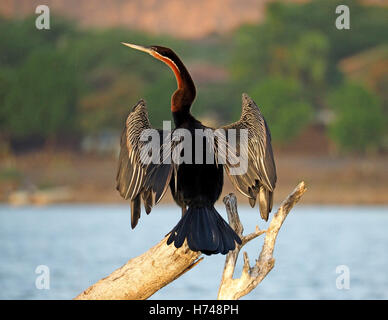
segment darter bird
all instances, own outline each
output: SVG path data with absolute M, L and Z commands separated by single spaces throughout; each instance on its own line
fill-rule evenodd
M 247 170 L 240 174 L 231 174 L 232 164 L 227 161 L 218 163 L 216 157 L 220 152 L 217 143 L 212 143 L 205 137 L 197 138 L 196 129 L 216 130 L 205 126 L 189 112 L 196 95 L 196 88 L 188 70 L 178 56 L 169 48 L 158 46 L 147 47 L 126 43 L 122 43 L 131 48 L 142 51 L 167 64 L 175 74 L 178 89 L 171 96 L 171 110 L 175 126 L 172 132 L 178 129 L 185 129 L 192 134 L 192 160 L 198 155 L 204 159 L 209 150 L 214 150 L 213 163 L 189 161 L 178 163 L 173 161 L 167 162 L 145 164 L 142 160 L 141 150 L 148 143 L 141 138 L 141 133 L 147 129 L 152 129 L 145 102 L 141 100 L 135 105 L 127 117 L 121 139 L 121 149 L 119 157 L 119 165 L 116 179 L 118 191 L 123 198 L 131 202 L 131 225 L 134 229 L 140 217 L 142 200 L 147 214 L 149 214 L 153 206 L 159 202 L 169 187 L 176 203 L 182 210 L 182 217 L 169 234 L 167 244 L 173 243 L 179 249 L 186 239 L 189 249 L 209 255 L 218 253 L 225 254 L 235 249 L 236 243 L 241 244 L 241 239 L 217 211 L 214 206 L 221 194 L 224 182 L 224 169 L 235 188 L 249 199 L 250 204 L 253 208 L 258 200 L 261 217 L 267 221 L 272 208 L 274 190 L 277 178 L 272 148 L 270 131 L 263 116 L 254 101 L 246 94 L 242 94 L 242 112 L 240 120 L 234 123 L 220 128 L 226 130 L 225 141 L 230 129 L 236 129 L 236 147 L 238 151 L 242 141 L 246 143 L 245 154 L 247 158 Z M 158 129 L 157 133 L 160 138 L 160 153 L 171 152 L 165 145 L 166 132 Z M 194 147 L 196 139 L 204 139 L 203 148 L 199 151 Z M 242 140 L 242 129 L 246 129 L 248 133 Z

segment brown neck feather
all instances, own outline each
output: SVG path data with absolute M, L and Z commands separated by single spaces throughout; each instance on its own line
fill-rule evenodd
M 189 113 L 190 108 L 195 98 L 196 94 L 196 89 L 193 81 L 189 73 L 184 65 L 180 59 L 174 54 L 170 57 L 166 57 L 159 54 L 155 52 L 153 56 L 167 64 L 171 68 L 175 75 L 177 82 L 178 87 L 172 96 L 171 103 L 171 111 L 174 113 L 178 112 L 181 113 Z

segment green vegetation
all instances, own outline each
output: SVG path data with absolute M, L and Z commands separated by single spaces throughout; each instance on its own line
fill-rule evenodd
M 380 95 L 387 91 L 387 77 L 379 79 L 375 85 L 376 90 L 366 89 L 370 82 L 366 75 L 358 85 L 359 92 L 355 89 L 344 89 L 343 84 L 350 75 L 343 74 L 338 66 L 343 59 L 387 44 L 386 30 L 388 26 L 388 8 L 359 5 L 358 1 L 349 0 L 340 3 L 350 6 L 351 30 L 337 30 L 334 23 L 336 18 L 335 11 L 338 1 L 330 0 L 315 0 L 302 5 L 289 3 L 271 3 L 267 8 L 267 19 L 263 24 L 246 26 L 239 29 L 234 36 L 236 47 L 231 66 L 234 81 L 244 85 L 255 98 L 269 122 L 275 141 L 286 142 L 296 136 L 303 128 L 318 120 L 318 115 L 324 110 L 332 110 L 336 119 L 334 123 L 329 124 L 329 134 L 340 150 L 364 152 L 369 149 L 383 149 L 382 137 L 388 135 L 387 125 L 382 125 L 382 119 L 388 115 L 387 100 L 383 99 L 384 114 L 377 102 Z M 377 70 L 385 65 L 388 58 L 386 54 L 367 66 Z M 347 111 L 347 106 L 353 106 L 353 111 Z M 362 93 L 363 99 L 358 100 Z M 315 117 L 311 113 L 313 108 Z
M 302 92 L 301 87 L 298 82 L 291 78 L 285 78 L 276 77 L 269 78 L 251 89 L 252 95 L 255 101 L 260 101 L 260 106 L 267 122 L 271 124 L 271 133 L 274 140 L 286 142 L 292 140 L 311 120 L 313 112 L 311 105 L 305 102 L 302 96 Z
M 1 169 L 0 170 L 0 182 L 5 181 L 15 181 L 17 182 L 21 180 L 23 176 L 23 173 L 17 169 L 13 167 L 6 167 Z
M 19 68 L 9 74 L 9 89 L 5 98 L 2 112 L 6 121 L 4 126 L 9 134 L 16 137 L 31 135 L 50 137 L 75 129 L 74 121 L 76 117 L 75 108 L 77 96 L 77 88 L 76 75 L 75 71 L 64 56 L 47 49 L 43 49 L 40 51 L 36 50 L 25 59 Z
M 233 121 L 239 117 L 241 109 L 241 93 L 246 92 L 252 96 L 260 107 L 271 129 L 274 143 L 285 144 L 294 139 L 307 127 L 317 122 L 322 111 L 331 109 L 335 120 L 327 125 L 328 136 L 335 142 L 339 150 L 361 152 L 384 149 L 384 140 L 388 141 L 387 119 L 388 109 L 386 96 L 388 82 L 385 76 L 371 87 L 369 79 L 354 79 L 339 67 L 343 59 L 387 45 L 388 9 L 383 7 L 361 6 L 358 1 L 345 0 L 341 3 L 349 6 L 351 14 L 351 30 L 337 30 L 334 25 L 336 0 L 316 0 L 304 4 L 270 3 L 267 8 L 265 21 L 261 24 L 243 26 L 231 34 L 202 41 L 182 41 L 162 36 L 151 36 L 143 33 L 120 29 L 96 30 L 82 29 L 58 17 L 51 17 L 51 30 L 37 31 L 33 17 L 22 20 L 0 20 L 0 141 L 21 141 L 33 138 L 54 142 L 70 136 L 79 142 L 84 135 L 107 129 L 120 129 L 129 110 L 139 98 L 146 98 L 152 124 L 160 128 L 162 121 L 171 118 L 169 107 L 171 94 L 176 88 L 174 76 L 163 63 L 155 61 L 150 57 L 122 46 L 121 41 L 143 44 L 158 44 L 171 47 L 185 58 L 185 63 L 204 63 L 228 71 L 229 76 L 217 82 L 198 83 L 198 96 L 192 112 L 197 116 L 214 118 L 221 123 Z M 388 58 L 382 55 L 374 62 L 376 70 Z
M 384 130 L 384 115 L 380 104 L 376 96 L 361 86 L 353 84 L 344 84 L 329 96 L 329 103 L 335 112 L 336 116 L 334 121 L 329 126 L 329 133 L 333 140 L 345 150 L 356 150 L 365 151 L 377 149 L 380 145 Z

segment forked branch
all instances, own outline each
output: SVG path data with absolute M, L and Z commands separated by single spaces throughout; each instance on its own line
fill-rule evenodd
M 243 227 L 240 221 L 237 209 L 237 200 L 234 194 L 230 194 L 223 198 L 226 208 L 230 225 L 238 233 L 242 240 L 242 244 L 237 246 L 235 250 L 227 254 L 218 295 L 218 299 L 225 300 L 234 300 L 238 299 L 252 291 L 261 282 L 274 266 L 275 260 L 273 257 L 273 253 L 277 236 L 280 229 L 285 219 L 292 208 L 299 200 L 306 190 L 305 183 L 301 182 L 289 196 L 285 199 L 272 219 L 267 230 L 260 230 L 257 225 L 254 233 L 243 236 Z M 265 233 L 264 243 L 258 259 L 253 267 L 250 266 L 248 255 L 244 251 L 244 263 L 241 276 L 240 278 L 233 278 L 234 271 L 239 253 L 242 247 L 248 242 L 263 234 Z
M 100 280 L 78 295 L 75 299 L 121 299 L 146 299 L 160 289 L 176 279 L 202 261 L 200 252 L 191 251 L 185 242 L 179 250 L 172 245 L 166 245 L 167 236 L 162 241 L 141 255 L 130 260 L 124 265 L 106 277 Z M 237 211 L 237 202 L 235 196 L 231 194 L 224 198 L 230 224 L 242 238 L 242 245 L 227 255 L 224 271 L 218 297 L 220 299 L 237 299 L 253 290 L 273 267 L 274 261 L 272 255 L 277 234 L 286 216 L 293 206 L 300 198 L 306 190 L 303 181 L 283 203 L 273 218 L 268 229 L 264 231 L 257 229 L 252 233 L 242 237 L 243 229 Z M 247 254 L 244 254 L 244 268 L 240 279 L 233 279 L 234 269 L 241 246 L 266 232 L 263 248 L 255 266 L 250 267 Z

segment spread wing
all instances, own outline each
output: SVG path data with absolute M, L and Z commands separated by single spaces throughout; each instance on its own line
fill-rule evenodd
M 148 116 L 148 112 L 144 101 L 140 100 L 133 108 L 127 117 L 124 129 L 121 136 L 121 146 L 119 158 L 119 164 L 116 179 L 116 188 L 124 199 L 131 201 L 131 225 L 133 229 L 136 226 L 140 217 L 141 211 L 141 198 L 143 199 L 145 210 L 148 215 L 153 207 L 162 198 L 166 191 L 170 181 L 172 172 L 172 168 L 171 164 L 154 164 L 147 160 L 147 155 L 152 145 L 149 141 L 141 137 L 143 130 L 152 129 Z M 159 150 L 162 155 L 163 130 L 155 130 L 154 133 L 159 136 L 158 143 Z
M 249 198 L 250 205 L 254 207 L 258 196 L 261 216 L 266 221 L 272 208 L 273 200 L 273 193 L 277 179 L 276 170 L 271 143 L 271 134 L 264 118 L 256 104 L 247 94 L 242 94 L 242 112 L 240 120 L 232 124 L 222 127 L 225 131 L 229 141 L 230 132 L 236 132 L 236 146 L 237 152 L 241 159 L 247 159 L 247 166 L 245 172 L 241 174 L 231 174 L 232 167 L 230 163 L 226 161 L 225 168 L 234 186 L 243 194 Z M 242 134 L 241 129 L 247 129 L 247 135 Z M 237 129 L 233 130 L 227 131 L 230 129 Z

